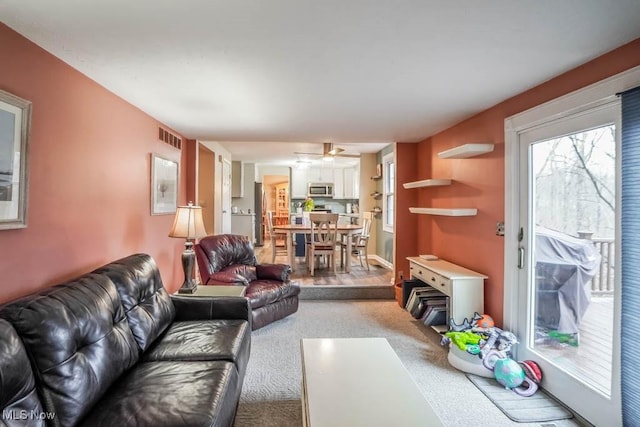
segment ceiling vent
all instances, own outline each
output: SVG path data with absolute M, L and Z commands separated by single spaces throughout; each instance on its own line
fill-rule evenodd
M 182 140 L 183 139 L 174 134 L 160 127 L 159 130 L 159 139 L 164 142 L 180 150 L 181 150 Z

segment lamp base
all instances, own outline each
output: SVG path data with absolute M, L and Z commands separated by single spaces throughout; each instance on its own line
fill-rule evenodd
M 185 249 L 182 254 L 182 263 L 184 274 L 184 281 L 181 287 L 178 291 L 178 293 L 186 294 L 189 293 L 191 294 L 195 292 L 197 288 L 197 284 L 193 281 L 193 270 L 195 262 L 195 252 L 192 247 L 194 243 L 189 240 L 185 241 Z
M 184 283 L 180 289 L 179 287 L 178 293 L 183 294 L 194 294 L 197 289 L 197 284 L 192 282 L 190 283 Z

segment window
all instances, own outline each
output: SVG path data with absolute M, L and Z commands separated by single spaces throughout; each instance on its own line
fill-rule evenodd
M 383 230 L 389 232 L 394 232 L 394 212 L 395 172 L 394 153 L 389 153 L 383 157 Z

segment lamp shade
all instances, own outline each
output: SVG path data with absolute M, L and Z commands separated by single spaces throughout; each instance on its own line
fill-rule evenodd
M 192 239 L 200 238 L 207 235 L 203 222 L 202 209 L 200 206 L 195 206 L 190 203 L 186 206 L 181 206 L 177 207 L 175 218 L 169 237 Z

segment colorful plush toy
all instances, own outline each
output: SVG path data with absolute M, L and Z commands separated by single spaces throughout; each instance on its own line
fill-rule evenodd
M 476 326 L 483 329 L 487 329 L 495 327 L 495 322 L 492 317 L 487 314 L 484 314 L 480 316 L 480 318 L 475 322 L 475 326 Z
M 478 320 L 482 318 L 482 317 L 477 311 L 471 319 L 464 318 L 462 323 L 460 325 L 456 324 L 453 318 L 450 318 L 449 325 L 449 330 L 455 332 L 460 332 L 470 330 L 475 324 Z
M 497 339 L 496 348 L 501 351 L 509 355 L 511 350 L 512 346 L 518 343 L 517 337 L 512 332 L 506 331 L 501 331 L 501 332 Z
M 521 385 L 512 390 L 517 394 L 524 397 L 528 397 L 534 394 L 538 390 L 538 386 L 542 379 L 542 373 L 537 362 L 530 360 L 527 360 L 518 362 L 525 375 L 525 379 Z
M 491 350 L 483 360 L 483 365 L 488 369 L 493 370 L 495 379 L 502 385 L 519 395 L 524 397 L 528 397 L 534 394 L 538 389 L 538 385 L 542 378 L 542 374 L 540 369 L 536 362 L 530 360 L 526 360 L 522 362 L 517 362 L 508 357 L 500 357 L 504 354 L 497 350 Z
M 524 382 L 525 376 L 524 372 L 520 365 L 514 360 L 510 358 L 506 358 L 502 359 L 498 359 L 495 363 L 494 368 L 494 376 L 497 381 L 506 388 L 511 389 L 515 389 L 521 385 Z
M 467 345 L 479 345 L 483 337 L 472 332 L 465 331 L 463 332 L 456 332 L 450 331 L 445 333 L 445 336 L 451 340 L 460 350 L 465 351 L 467 350 Z

